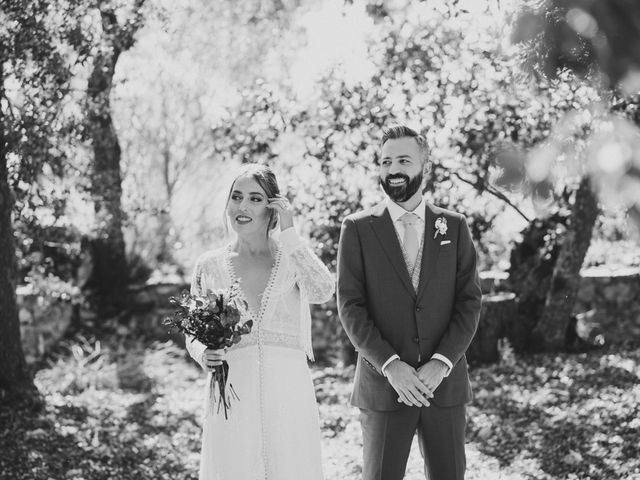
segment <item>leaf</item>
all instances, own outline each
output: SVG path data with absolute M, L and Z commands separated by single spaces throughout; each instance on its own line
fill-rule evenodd
M 562 461 L 570 465 L 574 465 L 575 466 L 580 464 L 584 461 L 583 457 L 580 453 L 573 450 L 571 450 L 568 454 L 563 457 Z
M 511 41 L 514 43 L 526 42 L 534 39 L 537 35 L 541 33 L 543 28 L 544 22 L 541 15 L 530 10 L 521 13 L 517 19 L 511 35 Z

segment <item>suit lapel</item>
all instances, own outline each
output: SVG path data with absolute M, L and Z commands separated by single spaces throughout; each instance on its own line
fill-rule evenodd
M 374 211 L 370 219 L 370 224 L 381 245 L 394 269 L 399 276 L 406 289 L 415 297 L 415 292 L 409 275 L 398 238 L 389 213 L 384 204 L 380 204 Z
M 440 249 L 437 239 L 434 239 L 435 231 L 435 222 L 437 218 L 437 213 L 431 205 L 427 203 L 426 207 L 424 239 L 423 252 L 421 264 L 420 277 L 417 296 L 422 296 L 430 280 L 433 276 Z

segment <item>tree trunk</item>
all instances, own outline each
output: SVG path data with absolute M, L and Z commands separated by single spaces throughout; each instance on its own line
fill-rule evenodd
M 121 152 L 111 115 L 110 96 L 116 64 L 121 53 L 127 50 L 133 45 L 135 32 L 142 26 L 142 7 L 145 0 L 135 0 L 132 12 L 132 17 L 121 26 L 114 9 L 106 2 L 98 2 L 98 7 L 102 21 L 103 37 L 98 46 L 88 84 L 89 107 L 88 112 L 88 129 L 92 142 L 94 156 L 91 175 L 91 191 L 94 203 L 96 216 L 96 228 L 91 247 L 93 259 L 93 274 L 89 285 L 94 290 L 94 306 L 98 309 L 97 314 L 102 317 L 112 316 L 121 312 L 126 307 L 126 288 L 128 281 L 128 272 L 123 231 L 124 214 L 121 203 L 122 191 Z
M 585 176 L 581 181 L 576 193 L 566 231 L 563 237 L 560 252 L 554 270 L 542 315 L 533 332 L 543 341 L 543 348 L 547 350 L 557 350 L 564 347 L 567 328 L 574 307 L 580 280 L 580 271 L 587 251 L 591 241 L 593 228 L 597 219 L 598 209 L 597 201 L 592 190 L 589 177 Z
M 171 214 L 171 207 L 173 199 L 173 184 L 170 173 L 170 168 L 172 160 L 171 154 L 167 145 L 163 150 L 162 155 L 162 175 L 165 192 L 165 204 L 157 216 L 158 225 L 157 232 L 157 236 L 159 244 L 158 251 L 156 258 L 157 262 L 162 263 L 172 263 L 174 260 L 172 248 L 173 236 L 171 232 L 173 224 Z
M 513 293 L 498 293 L 500 294 L 487 295 L 483 296 L 482 306 L 480 315 L 480 319 L 476 333 L 466 353 L 467 360 L 470 362 L 487 363 L 497 362 L 500 358 L 500 352 L 498 348 L 498 340 L 506 337 L 511 323 L 517 320 L 515 296 Z
M 172 233 L 172 219 L 167 206 L 157 214 L 157 225 L 156 234 L 158 238 L 158 244 L 159 242 L 157 253 L 155 260 L 158 263 L 169 264 L 174 262 L 174 258 L 172 245 L 174 242 L 174 236 Z
M 124 216 L 121 204 L 122 189 L 120 160 L 121 152 L 111 115 L 110 95 L 115 66 L 120 53 L 119 49 L 111 45 L 96 55 L 88 84 L 90 104 L 89 109 L 89 129 L 92 142 L 94 156 L 91 175 L 91 192 L 94 203 L 96 218 L 96 228 L 92 244 L 94 268 L 90 284 L 95 294 L 95 305 L 100 316 L 105 317 L 117 314 L 124 308 L 126 287 L 128 278 L 124 239 L 122 227 Z
M 26 364 L 21 342 L 18 311 L 15 292 L 16 284 L 16 255 L 13 235 L 12 220 L 13 198 L 8 181 L 5 130 L 5 123 L 2 111 L 0 109 L 0 403 L 17 400 L 38 403 L 39 398 Z M 0 97 L 4 97 L 2 62 L 0 58 Z
M 542 313 L 559 251 L 558 231 L 563 229 L 567 221 L 566 217 L 560 214 L 555 214 L 547 218 L 534 220 L 522 233 L 522 241 L 511 250 L 510 260 L 509 277 L 506 283 L 506 290 L 516 293 L 516 318 L 506 326 L 507 335 L 515 351 L 520 353 L 538 351 L 541 340 L 532 333 Z

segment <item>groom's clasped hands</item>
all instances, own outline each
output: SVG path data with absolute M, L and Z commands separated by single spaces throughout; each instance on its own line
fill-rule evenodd
M 395 359 L 389 363 L 385 369 L 385 373 L 390 384 L 399 395 L 398 402 L 403 403 L 409 406 L 429 406 L 435 391 L 445 376 L 447 370 L 447 366 L 438 360 L 432 359 L 417 369 L 399 359 Z

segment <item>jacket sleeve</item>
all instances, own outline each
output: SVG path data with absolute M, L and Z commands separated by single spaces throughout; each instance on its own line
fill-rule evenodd
M 337 295 L 339 316 L 343 326 L 349 338 L 357 350 L 380 372 L 384 363 L 396 353 L 390 343 L 384 339 L 370 316 L 366 306 L 366 281 L 364 268 L 362 250 L 356 223 L 348 217 L 343 222 L 340 236 L 338 252 L 338 282 Z
M 477 267 L 477 259 L 476 252 L 469 228 L 463 216 L 458 230 L 457 247 L 457 264 L 454 306 L 452 315 L 449 324 L 436 349 L 436 353 L 445 356 L 455 366 L 469 347 L 478 325 L 480 313 L 482 295 Z

